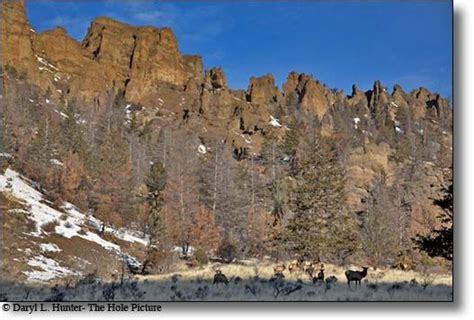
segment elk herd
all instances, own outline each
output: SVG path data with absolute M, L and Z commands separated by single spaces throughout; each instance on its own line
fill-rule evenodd
M 291 274 L 299 272 L 309 276 L 314 285 L 319 283 L 329 285 L 337 282 L 338 280 L 336 276 L 332 275 L 326 278 L 324 271 L 324 264 L 322 264 L 320 260 L 310 261 L 306 261 L 302 258 L 292 261 L 287 265 L 281 263 L 274 266 L 273 269 L 274 274 L 272 279 L 277 279 L 281 280 L 285 278 L 284 272 L 287 270 Z M 345 274 L 348 286 L 353 282 L 357 285 L 361 286 L 361 280 L 367 276 L 368 267 L 362 267 L 362 271 L 345 270 Z M 215 273 L 213 283 L 214 286 L 220 283 L 227 285 L 229 282 L 227 278 L 219 268 Z
M 297 272 L 302 272 L 310 277 L 310 278 L 314 284 L 319 283 L 337 282 L 337 278 L 333 276 L 325 279 L 324 269 L 324 265 L 319 260 L 311 261 L 306 261 L 302 258 L 295 260 L 291 261 L 286 268 L 286 264 L 278 264 L 273 268 L 275 276 L 284 277 L 283 273 L 287 268 L 290 274 Z

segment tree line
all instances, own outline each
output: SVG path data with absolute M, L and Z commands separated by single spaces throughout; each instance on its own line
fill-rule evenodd
M 352 114 L 342 105 L 336 105 L 332 111 L 336 134 L 330 137 L 321 135 L 321 121 L 309 115 L 279 114 L 286 119 L 286 128 L 265 132 L 261 149 L 250 149 L 243 159 L 235 157 L 231 144 L 219 135 L 205 141 L 205 152 L 197 152 L 202 142 L 192 129 L 181 122 L 157 119 L 139 128 L 127 112 L 130 108 L 121 93 L 110 93 L 109 98 L 99 109 L 66 100 L 54 106 L 33 87 L 20 80 L 9 84 L 3 96 L 0 149 L 13 154 L 15 168 L 36 182 L 59 207 L 66 200 L 105 222 L 100 231 L 104 233 L 106 225 L 138 229 L 150 239 L 146 257 L 147 266 L 159 265 L 176 246 L 185 255 L 191 247 L 201 256 L 218 255 L 226 259 L 271 256 L 281 260 L 295 255 L 343 264 L 356 254 L 361 254 L 374 265 L 391 264 L 414 251 L 411 228 L 413 217 L 412 203 L 417 201 L 416 191 L 420 180 L 416 176 L 421 162 L 428 160 L 444 163 L 450 160 L 439 156 L 443 150 L 434 150 L 430 146 L 440 139 L 436 134 L 417 136 L 411 133 L 423 126 L 429 132 L 429 125 L 410 123 L 411 116 L 400 114 L 400 120 L 405 129 L 406 136 L 395 136 L 388 123 L 388 111 L 381 107 L 366 126 L 376 140 L 388 142 L 396 151 L 391 160 L 400 163 L 412 158 L 416 160 L 397 168 L 397 184 L 388 186 L 382 174 L 372 185 L 364 202 L 366 209 L 362 212 L 351 212 L 346 204 L 346 163 L 351 149 L 364 146 L 366 133 L 352 127 Z M 436 221 L 424 221 L 425 228 L 445 232 L 435 229 Z M 428 240 L 419 240 L 418 246 L 429 248 Z M 132 105 L 137 111 L 143 107 Z

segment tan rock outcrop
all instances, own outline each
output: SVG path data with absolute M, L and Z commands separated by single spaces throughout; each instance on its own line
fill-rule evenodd
M 283 86 L 284 93 L 286 97 L 297 97 L 297 100 L 303 110 L 307 112 L 315 115 L 321 120 L 335 100 L 335 95 L 317 81 L 310 76 L 303 74 L 298 75 L 294 72 L 291 72 L 288 77 L 286 82 Z
M 1 37 L 0 55 L 2 65 L 9 65 L 14 67 L 19 72 L 35 71 L 36 74 L 34 56 L 31 39 L 34 33 L 25 15 L 25 10 L 24 1 L 2 1 L 0 29 Z
M 274 78 L 272 74 L 268 74 L 261 77 L 251 77 L 247 92 L 251 103 L 257 105 L 265 105 L 275 103 L 279 100 L 281 94 L 275 84 Z
M 349 96 L 347 100 L 347 104 L 352 108 L 356 108 L 358 111 L 357 113 L 361 115 L 367 115 L 370 113 L 369 106 L 369 102 L 367 96 L 363 91 L 359 90 L 357 86 L 354 83 L 352 86 L 352 91 L 351 96 Z
M 86 36 L 81 44 L 70 38 L 62 28 L 58 28 L 38 34 L 32 31 L 25 14 L 23 1 L 2 1 L 2 64 L 14 66 L 17 71 L 26 74 L 29 80 L 45 91 L 56 92 L 59 83 L 62 88 L 67 87 L 68 98 L 99 105 L 110 95 L 125 90 L 127 100 L 137 103 L 152 103 L 160 93 L 158 88 L 160 84 L 173 85 L 177 91 L 185 91 L 198 97 L 202 75 L 202 62 L 198 56 L 181 56 L 175 37 L 169 28 L 135 27 L 103 17 L 98 18 L 92 22 Z M 54 92 L 53 97 L 58 95 Z
M 222 68 L 213 68 L 211 69 L 206 71 L 204 79 L 204 88 L 210 90 L 222 89 L 227 88 L 227 81 L 224 72 Z
M 373 110 L 378 107 L 382 107 L 388 105 L 390 98 L 389 94 L 387 92 L 386 88 L 382 86 L 381 82 L 378 79 L 374 84 L 371 92 L 369 92 L 369 107 L 372 111 Z
M 382 142 L 381 144 L 369 143 L 363 147 L 355 148 L 351 153 L 347 165 L 347 181 L 346 185 L 348 204 L 354 211 L 363 210 L 361 200 L 367 196 L 371 185 L 376 179 L 381 178 L 385 179 L 385 183 L 390 186 L 394 180 L 393 175 L 395 171 L 394 165 L 389 161 L 389 157 L 393 151 L 388 144 Z

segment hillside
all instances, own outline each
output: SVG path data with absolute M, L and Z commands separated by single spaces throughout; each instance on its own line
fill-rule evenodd
M 354 85 L 351 94 L 327 86 L 312 75 L 291 71 L 281 89 L 270 74 L 250 78 L 247 91 L 228 88 L 224 69 L 215 67 L 204 71 L 201 56 L 181 54 L 174 33 L 170 28 L 135 27 L 104 17 L 95 18 L 81 44 L 73 40 L 62 27 L 40 33 L 33 30 L 26 15 L 23 1 L 3 1 L 1 18 L 0 167 L 0 205 L 3 235 L 1 276 L 6 279 L 51 282 L 93 274 L 103 279 L 118 278 L 125 272 L 163 273 L 207 263 L 208 259 L 229 262 L 248 258 L 286 260 L 300 256 L 337 265 L 351 264 L 419 271 L 428 268 L 450 273 L 451 263 L 427 256 L 414 248 L 412 239 L 419 234 L 426 234 L 439 225 L 438 216 L 442 210 L 432 200 L 439 199 L 452 178 L 452 107 L 447 99 L 424 88 L 406 91 L 396 84 L 390 92 L 379 80 L 366 92 Z M 297 236 L 296 227 L 309 230 L 310 237 Z
M 10 214 L 2 216 L 3 232 L 3 242 L 4 248 L 2 276 L 5 276 L 5 269 L 14 271 L 16 276 L 31 281 L 42 281 L 57 280 L 69 276 L 86 275 L 90 273 L 96 273 L 102 277 L 107 278 L 114 274 L 117 278 L 121 271 L 121 259 L 127 267 L 141 267 L 136 258 L 126 253 L 126 251 L 141 254 L 148 240 L 134 235 L 128 230 L 117 230 L 107 226 L 104 233 L 98 234 L 103 222 L 91 216 L 85 215 L 70 203 L 65 203 L 58 209 L 33 187 L 31 182 L 14 171 L 7 169 L 4 174 L 0 176 L 1 208 Z M 108 272 L 102 272 L 105 268 Z

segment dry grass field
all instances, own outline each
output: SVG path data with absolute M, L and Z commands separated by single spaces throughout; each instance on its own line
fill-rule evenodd
M 343 268 L 326 265 L 325 270 L 326 277 L 334 276 L 339 280 L 333 284 L 321 283 L 313 284 L 309 277 L 301 272 L 291 274 L 287 271 L 284 272 L 285 277 L 282 281 L 273 279 L 273 264 L 249 266 L 231 264 L 227 265 L 210 265 L 200 269 L 186 270 L 164 275 L 132 277 L 121 283 L 105 283 L 90 279 L 80 281 L 73 285 L 50 287 L 26 287 L 19 285 L 2 285 L 0 294 L 3 300 L 48 300 L 79 301 L 83 300 L 102 301 L 208 301 L 452 301 L 451 275 L 446 274 L 428 275 L 410 271 L 388 270 L 369 270 L 368 276 L 362 282 L 361 286 L 347 285 Z M 220 269 L 230 282 L 226 285 L 221 283 L 213 286 L 213 279 L 216 269 Z

